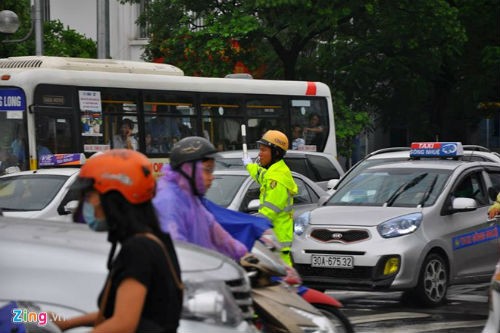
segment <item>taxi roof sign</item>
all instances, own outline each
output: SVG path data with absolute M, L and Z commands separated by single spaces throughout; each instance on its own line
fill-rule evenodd
M 51 154 L 41 155 L 39 158 L 39 167 L 47 167 L 70 166 L 80 166 L 84 164 L 86 159 L 84 153 L 72 153 L 68 154 Z
M 411 145 L 410 158 L 433 157 L 443 158 L 450 157 L 458 157 L 463 156 L 463 147 L 461 142 L 413 142 Z

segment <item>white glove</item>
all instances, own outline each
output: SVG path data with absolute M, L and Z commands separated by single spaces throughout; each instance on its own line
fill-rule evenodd
M 242 160 L 244 166 L 247 166 L 247 164 L 253 163 L 251 158 L 247 156 L 248 157 L 243 157 Z

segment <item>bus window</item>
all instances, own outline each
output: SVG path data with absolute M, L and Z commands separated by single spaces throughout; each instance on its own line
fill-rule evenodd
M 146 92 L 144 96 L 144 101 L 145 143 L 145 152 L 148 154 L 164 154 L 169 152 L 174 144 L 182 138 L 196 134 L 196 117 L 194 107 L 193 94 L 171 93 Z
M 285 101 L 283 97 L 277 96 L 262 96 L 248 96 L 245 105 L 247 114 L 251 117 L 248 121 L 247 140 L 249 148 L 257 148 L 256 141 L 260 139 L 265 132 L 269 130 L 279 130 L 286 134 L 289 130 L 283 126 L 288 120 L 284 107 Z
M 106 150 L 113 148 L 127 148 L 138 150 L 139 146 L 138 142 L 139 130 L 137 112 L 138 114 L 137 105 L 138 95 L 137 91 L 126 89 L 115 89 L 109 88 L 98 91 L 89 89 L 87 93 L 93 97 L 88 97 L 87 107 L 83 108 L 81 100 L 80 103 L 80 112 L 82 119 L 82 136 L 84 144 L 84 152 L 89 153 Z M 79 95 L 86 91 L 83 89 L 79 91 Z
M 37 157 L 39 161 L 41 155 L 51 154 L 70 153 L 74 152 L 75 149 L 72 145 L 72 116 L 70 112 L 65 115 L 55 111 L 55 113 L 45 109 L 39 109 L 35 116 L 36 128 Z
M 303 127 L 303 136 L 307 148 L 311 150 L 319 151 L 323 151 L 328 137 L 328 111 L 326 101 L 325 99 L 291 99 L 291 122 L 292 126 L 297 125 Z
M 202 125 L 203 135 L 213 143 L 220 150 L 232 150 L 241 149 L 241 135 L 240 130 L 241 126 L 244 122 L 243 112 L 240 106 L 240 99 L 237 95 L 231 94 L 204 94 L 201 99 L 202 121 Z
M 18 167 L 22 170 L 28 169 L 27 156 L 27 142 L 24 127 L 22 121 L 18 119 L 14 120 L 6 118 L 8 112 L 0 112 L 0 175 L 7 171 L 5 170 L 10 167 Z
M 25 163 L 27 156 L 27 140 L 25 140 L 25 124 L 26 106 L 27 106 L 25 94 L 22 89 L 9 87 L 1 87 L 0 90 L 0 174 L 3 174 L 7 168 L 14 167 L 27 168 Z M 21 141 L 17 141 L 19 136 L 22 136 Z M 18 164 L 22 161 L 23 165 Z

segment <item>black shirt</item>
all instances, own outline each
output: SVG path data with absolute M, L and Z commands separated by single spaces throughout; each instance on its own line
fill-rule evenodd
M 111 285 L 104 313 L 105 319 L 113 316 L 117 289 L 123 280 L 127 278 L 132 278 L 138 281 L 147 288 L 147 293 L 141 316 L 141 320 L 137 332 L 176 332 L 182 308 L 182 292 L 177 288 L 169 268 L 163 251 L 159 244 L 144 236 L 135 236 L 124 241 L 120 251 L 112 265 L 111 276 Z M 170 236 L 164 236 L 162 240 L 179 276 L 179 267 L 175 251 Z M 99 297 L 99 307 L 104 288 Z

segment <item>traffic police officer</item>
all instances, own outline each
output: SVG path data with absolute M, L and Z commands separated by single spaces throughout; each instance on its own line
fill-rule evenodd
M 258 163 L 252 163 L 251 158 L 244 158 L 243 162 L 252 178 L 256 180 L 260 185 L 260 199 L 259 213 L 265 216 L 272 222 L 274 231 L 278 240 L 281 245 L 281 257 L 287 264 L 291 265 L 290 248 L 293 237 L 293 196 L 297 194 L 298 188 L 293 178 L 290 170 L 283 160 L 283 158 L 289 146 L 288 137 L 283 133 L 276 130 L 268 130 L 258 142 L 259 148 Z
M 500 215 L 500 192 L 497 196 L 496 201 L 489 207 L 488 212 L 488 217 L 491 219 L 495 218 L 495 216 Z

